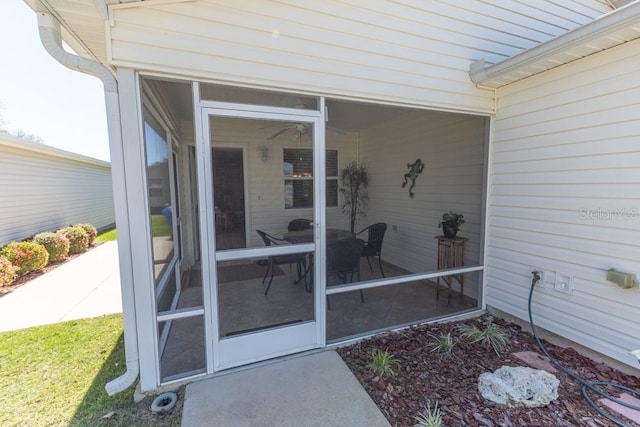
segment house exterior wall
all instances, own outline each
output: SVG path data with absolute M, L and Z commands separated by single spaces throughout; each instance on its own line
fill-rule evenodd
M 90 223 L 100 229 L 115 224 L 110 166 L 108 163 L 6 135 L 0 135 L 0 180 L 3 184 L 0 194 L 0 245 L 16 240 L 21 240 L 39 232 L 50 231 L 75 223 Z
M 465 245 L 465 265 L 476 265 L 482 263 L 480 251 L 483 196 L 485 133 L 486 117 L 457 114 L 419 111 L 413 110 L 364 131 L 361 135 L 361 160 L 369 175 L 367 214 L 362 220 L 366 225 L 384 221 L 389 227 L 384 239 L 383 259 L 409 271 L 420 272 L 436 270 L 437 242 L 434 237 L 443 233 L 438 225 L 444 212 L 453 211 L 463 213 L 465 221 L 458 235 L 469 239 Z M 410 198 L 408 188 L 400 188 L 409 163 L 413 163 L 419 157 L 426 165 L 413 190 L 415 197 Z M 477 281 L 470 278 L 465 283 L 465 291 L 467 295 L 477 296 Z
M 109 61 L 112 65 L 173 74 L 201 80 L 253 85 L 330 96 L 344 96 L 354 99 L 373 99 L 393 103 L 451 110 L 490 112 L 494 110 L 493 91 L 478 88 L 470 81 L 468 73 L 470 62 L 483 58 L 490 64 L 500 61 L 592 20 L 610 9 L 602 2 L 580 0 L 546 1 L 531 7 L 525 2 L 512 2 L 507 10 L 500 0 L 466 2 L 455 7 L 445 2 L 433 0 L 400 3 L 376 1 L 364 3 L 354 0 L 345 2 L 300 0 L 283 2 L 261 1 L 232 2 L 199 0 L 186 2 L 126 5 L 112 6 L 109 33 Z
M 268 142 L 269 151 L 267 160 L 263 162 L 261 148 L 266 138 L 274 132 L 274 128 L 262 129 L 263 135 L 258 136 L 253 133 L 247 133 L 245 123 L 236 119 L 230 125 L 218 128 L 213 141 L 215 147 L 236 147 L 245 149 L 245 172 L 248 194 L 246 219 L 248 223 L 250 247 L 261 246 L 265 244 L 255 230 L 259 229 L 274 235 L 281 235 L 285 232 L 290 221 L 297 218 L 313 219 L 313 208 L 301 208 L 285 209 L 284 204 L 283 148 L 295 148 L 307 149 L 311 147 L 309 137 L 299 143 L 286 136 Z M 338 170 L 344 168 L 352 161 L 357 159 L 357 148 L 355 135 L 328 132 L 326 150 L 338 150 Z M 349 217 L 341 213 L 340 204 L 336 207 L 327 207 L 326 215 L 329 228 L 349 229 Z M 234 141 L 229 143 L 224 141 Z
M 544 328 L 620 361 L 638 367 L 627 352 L 640 346 L 638 315 L 640 311 L 640 292 L 638 288 L 622 289 L 605 279 L 609 268 L 640 275 L 640 144 L 640 115 L 638 105 L 640 94 L 640 41 L 636 40 L 498 90 L 498 106 L 493 135 L 487 241 L 486 304 L 527 320 L 527 302 L 532 266 L 545 272 L 547 284 L 535 291 L 533 309 L 535 322 Z M 553 289 L 557 273 L 570 277 L 573 291 L 569 294 Z

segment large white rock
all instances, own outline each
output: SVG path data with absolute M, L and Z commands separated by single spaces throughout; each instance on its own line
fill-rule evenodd
M 484 398 L 511 407 L 523 406 L 530 407 L 536 407 L 545 406 L 558 397 L 557 388 L 560 382 L 554 375 L 542 370 L 538 370 L 527 367 L 514 367 L 504 366 L 493 372 L 488 372 L 480 375 L 478 381 L 478 390 Z

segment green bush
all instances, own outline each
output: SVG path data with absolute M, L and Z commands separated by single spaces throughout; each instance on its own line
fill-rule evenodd
M 8 285 L 12 283 L 17 276 L 17 272 L 18 268 L 12 264 L 10 260 L 3 256 L 0 256 L 0 287 Z
M 92 245 L 97 236 L 97 231 L 96 227 L 89 223 L 84 223 L 82 224 L 76 224 L 72 225 L 75 227 L 79 227 L 83 229 L 84 229 L 88 236 L 89 240 L 88 245 Z
M 70 243 L 69 254 L 74 254 L 81 253 L 87 250 L 89 245 L 89 237 L 87 233 L 83 228 L 76 226 L 70 226 L 65 228 L 57 231 L 68 239 Z
M 34 241 L 44 246 L 49 254 L 49 263 L 60 261 L 66 258 L 69 253 L 70 244 L 69 239 L 64 236 L 63 234 L 51 232 L 43 232 L 34 236 L 33 241 Z
M 12 242 L 5 246 L 0 252 L 0 256 L 6 257 L 13 265 L 17 267 L 17 274 L 20 276 L 24 275 L 32 271 L 36 271 L 45 267 L 48 261 L 49 255 L 45 247 L 37 242 L 29 241 L 23 242 Z

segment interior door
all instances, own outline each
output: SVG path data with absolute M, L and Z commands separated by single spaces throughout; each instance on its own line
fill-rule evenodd
M 318 149 L 321 122 L 319 112 L 265 108 L 257 111 L 246 108 L 226 108 L 227 104 L 213 103 L 215 107 L 202 109 L 203 141 L 199 141 L 205 173 L 205 187 L 200 194 L 207 208 L 200 226 L 208 231 L 207 246 L 203 245 L 203 277 L 209 282 L 214 371 L 315 348 L 324 345 L 324 315 L 322 293 L 313 283 L 319 283 L 319 269 L 312 268 L 320 247 L 319 221 L 324 190 L 320 185 L 324 175 L 322 150 Z M 308 219 L 312 226 L 303 239 L 287 239 L 289 221 L 299 218 Z M 225 175 L 222 170 L 233 166 L 219 156 L 242 152 L 242 177 L 229 171 Z M 218 235 L 223 233 L 234 241 L 233 245 L 224 244 Z M 234 233 L 242 234 L 245 239 L 233 238 Z M 236 202 L 243 199 L 244 205 L 241 209 Z M 233 225 L 240 224 L 244 231 Z

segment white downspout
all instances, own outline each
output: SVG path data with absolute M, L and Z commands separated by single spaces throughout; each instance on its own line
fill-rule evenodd
M 38 12 L 38 25 L 41 43 L 47 52 L 60 63 L 70 69 L 98 77 L 103 82 L 104 88 L 111 161 L 116 222 L 120 239 L 118 243 L 123 311 L 125 353 L 126 361 L 126 373 L 106 384 L 105 389 L 110 396 L 124 390 L 133 384 L 139 375 L 138 341 L 136 323 L 130 240 L 126 191 L 120 193 L 119 189 L 124 189 L 125 178 L 124 159 L 120 121 L 120 112 L 118 88 L 117 80 L 109 70 L 98 62 L 67 52 L 63 49 L 59 22 L 50 14 Z

